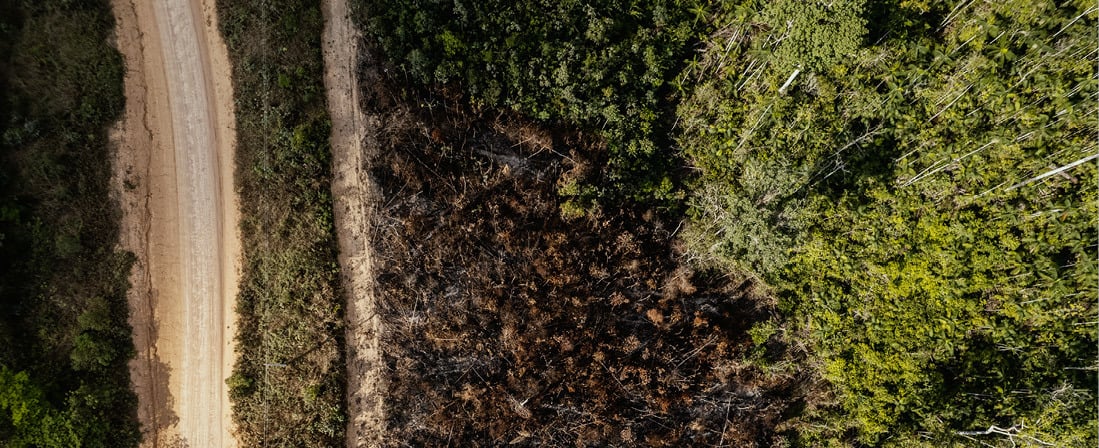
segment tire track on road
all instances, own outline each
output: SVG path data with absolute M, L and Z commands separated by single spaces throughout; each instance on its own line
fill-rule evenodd
M 238 203 L 233 185 L 233 122 L 231 84 L 227 54 L 217 29 L 215 8 L 210 0 L 140 2 L 112 1 L 117 22 L 116 41 L 127 63 L 125 86 L 127 105 L 123 121 L 113 134 L 116 142 L 115 185 L 123 211 L 123 248 L 134 253 L 138 260 L 131 275 L 130 306 L 137 356 L 131 363 L 131 374 L 139 400 L 139 415 L 144 431 L 144 446 L 181 445 L 195 447 L 235 447 L 230 425 L 230 406 L 225 380 L 232 370 L 233 313 L 239 269 Z

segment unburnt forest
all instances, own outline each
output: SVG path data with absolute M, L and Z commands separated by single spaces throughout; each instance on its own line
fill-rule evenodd
M 785 443 L 796 446 L 1093 446 L 1096 442 L 1097 276 L 1096 7 L 1081 1 L 716 1 L 438 2 L 422 0 L 358 1 L 357 19 L 388 65 L 385 88 L 366 85 L 367 108 L 386 117 L 374 168 L 384 196 L 378 215 L 379 283 L 391 393 L 389 429 L 402 440 L 426 443 L 564 445 L 739 445 Z
M 133 353 L 125 294 L 132 257 L 117 251 L 119 209 L 110 198 L 110 145 L 107 131 L 123 110 L 122 59 L 110 41 L 114 24 L 107 1 L 30 1 L 0 0 L 0 445 L 19 447 L 136 447 L 140 436 L 127 364 Z

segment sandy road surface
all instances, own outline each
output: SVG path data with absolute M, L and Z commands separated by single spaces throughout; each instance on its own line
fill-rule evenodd
M 233 311 L 239 267 L 239 242 L 237 201 L 233 186 L 233 112 L 228 59 L 216 27 L 216 15 L 212 0 L 112 0 L 117 23 L 116 40 L 128 66 L 125 81 L 127 104 L 125 116 L 113 134 L 118 149 L 114 166 L 116 191 L 123 209 L 121 245 L 139 258 L 131 276 L 131 320 L 138 355 L 130 365 L 138 400 L 145 446 L 235 447 L 230 426 L 230 410 L 225 380 L 232 368 Z
M 325 69 L 324 79 L 332 128 L 330 142 L 333 153 L 333 176 L 334 218 L 337 231 L 342 284 L 345 296 L 347 326 L 346 330 L 348 381 L 347 390 L 348 414 L 347 447 L 378 447 L 382 440 L 385 421 L 379 343 L 380 319 L 375 312 L 373 272 L 370 236 L 371 214 L 377 200 L 377 191 L 367 173 L 367 164 L 377 145 L 373 143 L 373 132 L 380 128 L 377 117 L 364 115 L 359 104 L 358 68 L 360 60 L 360 36 L 349 15 L 347 0 L 321 0 L 324 23 L 322 46 Z M 376 68 L 365 59 L 370 70 Z

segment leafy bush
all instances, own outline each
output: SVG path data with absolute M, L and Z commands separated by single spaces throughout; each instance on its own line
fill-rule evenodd
M 11 433 L 5 435 L 5 443 L 14 446 L 36 446 L 56 448 L 80 446 L 81 440 L 72 428 L 72 423 L 48 404 L 42 391 L 32 383 L 27 372 L 14 373 L 5 367 L 0 367 L 0 409 L 9 420 Z
M 838 0 L 829 2 L 817 1 L 780 1 L 768 2 L 761 12 L 761 19 L 770 29 L 769 39 L 773 39 L 773 53 L 775 69 L 781 73 L 797 69 L 817 71 L 837 65 L 843 58 L 851 56 L 861 45 L 866 31 L 866 20 L 863 16 L 865 0 Z

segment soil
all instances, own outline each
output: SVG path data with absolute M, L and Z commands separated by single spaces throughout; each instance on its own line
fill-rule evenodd
M 117 22 L 116 42 L 126 61 L 125 90 L 127 101 L 125 116 L 111 135 L 116 143 L 113 184 L 123 211 L 121 246 L 136 255 L 129 294 L 136 355 L 129 368 L 139 402 L 138 415 L 143 427 L 143 446 L 235 447 L 230 422 L 230 406 L 225 381 L 234 362 L 231 337 L 234 333 L 233 307 L 240 268 L 239 254 L 238 203 L 233 185 L 233 110 L 228 58 L 217 28 L 213 1 L 165 2 L 150 3 L 127 0 L 111 1 Z
M 372 447 L 381 445 L 385 419 L 379 343 L 380 319 L 375 311 L 373 254 L 370 242 L 371 218 L 376 206 L 378 193 L 366 170 L 367 162 L 375 156 L 376 140 L 368 131 L 379 129 L 378 116 L 363 114 L 359 104 L 359 53 L 361 36 L 352 23 L 346 0 L 324 0 L 321 5 L 325 24 L 322 41 L 325 70 L 324 79 L 332 128 L 330 141 L 333 158 L 333 181 L 334 217 L 338 240 L 342 288 L 346 305 L 347 387 L 348 422 L 347 447 Z M 377 69 L 367 54 L 364 59 L 365 77 L 376 76 Z

